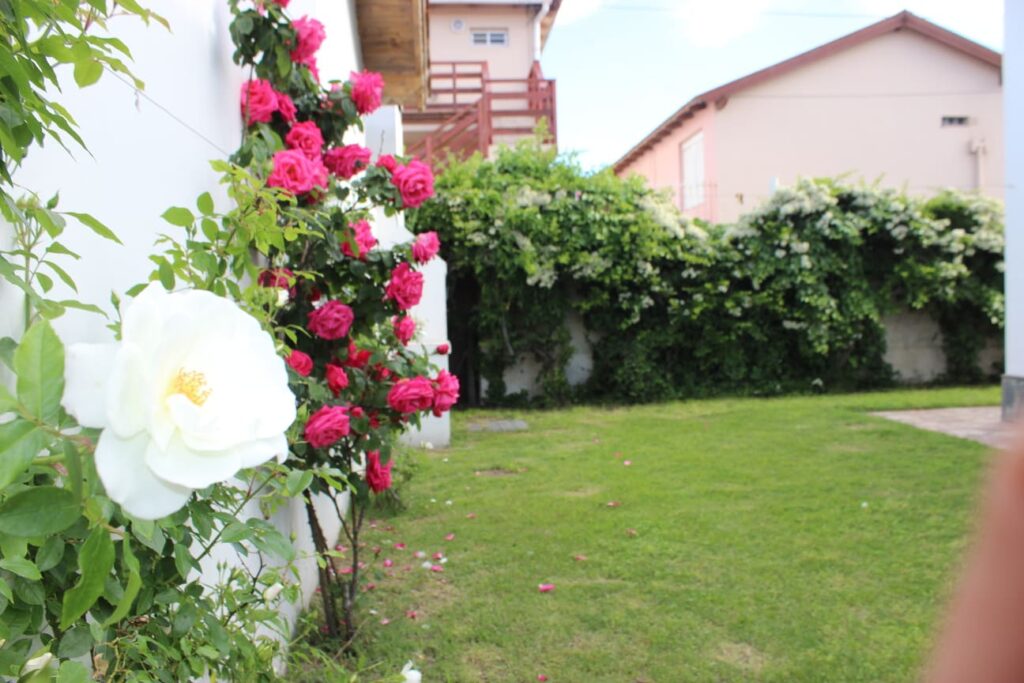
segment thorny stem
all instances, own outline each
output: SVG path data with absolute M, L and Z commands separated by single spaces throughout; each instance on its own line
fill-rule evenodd
M 328 546 L 313 503 L 312 495 L 308 488 L 304 493 L 307 516 L 314 542 L 314 546 L 318 556 L 318 570 L 321 596 L 323 603 L 325 620 L 329 635 L 333 638 L 338 638 L 338 623 L 331 582 L 330 571 L 331 558 L 327 555 Z
M 231 514 L 231 517 L 237 517 L 245 505 L 259 494 L 269 483 L 270 479 L 268 478 L 257 488 L 253 491 L 250 483 L 250 489 L 242 501 Z M 204 546 L 202 553 L 194 559 L 197 563 L 207 556 L 216 545 L 227 526 L 223 525 L 217 532 L 211 540 L 208 545 Z

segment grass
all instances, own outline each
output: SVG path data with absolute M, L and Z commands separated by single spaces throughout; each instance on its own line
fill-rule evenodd
M 363 597 L 361 661 L 374 664 L 359 680 L 375 680 L 413 659 L 428 681 L 535 681 L 540 673 L 557 682 L 796 681 L 908 681 L 917 678 L 969 532 L 980 477 L 990 453 L 982 445 L 904 426 L 867 415 L 869 410 L 997 404 L 998 390 L 982 388 L 754 400 L 712 400 L 627 408 L 582 408 L 545 412 L 465 412 L 455 415 L 453 447 L 416 454 L 417 473 L 403 492 L 408 511 L 376 522 L 366 542 L 384 549 L 367 576 L 377 587 Z M 529 431 L 508 434 L 468 430 L 470 424 L 514 416 L 528 421 Z M 412 552 L 445 552 L 444 573 L 427 572 Z M 554 592 L 539 593 L 539 583 L 554 583 Z M 386 557 L 396 562 L 390 571 L 380 566 Z

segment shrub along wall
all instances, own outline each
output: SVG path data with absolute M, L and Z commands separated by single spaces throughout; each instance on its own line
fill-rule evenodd
M 621 180 L 608 171 L 586 175 L 574 161 L 526 141 L 491 160 L 451 161 L 437 183 L 437 197 L 410 216 L 414 231 L 438 230 L 449 267 L 449 324 L 456 354 L 453 360 L 470 402 L 507 402 L 502 373 L 525 355 L 537 359 L 543 404 L 582 399 L 641 401 L 722 393 L 770 394 L 811 389 L 855 389 L 890 385 L 896 378 L 885 360 L 884 314 L 905 309 L 924 311 L 940 324 L 947 361 L 946 381 L 967 382 L 985 379 L 976 359 L 985 342 L 1003 326 L 1002 211 L 997 202 L 949 190 L 929 199 L 912 198 L 895 191 L 828 180 L 806 180 L 776 192 L 766 203 L 733 225 L 711 225 L 682 218 L 668 197 L 648 189 L 640 178 Z M 572 309 L 581 314 L 593 346 L 594 368 L 589 383 L 571 388 L 564 372 L 572 351 L 565 320 Z M 486 379 L 487 396 L 473 391 Z

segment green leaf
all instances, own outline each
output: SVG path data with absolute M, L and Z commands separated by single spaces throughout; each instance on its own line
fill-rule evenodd
M 187 227 L 191 226 L 195 219 L 194 215 L 189 209 L 182 207 L 171 207 L 162 214 L 162 218 L 172 225 L 183 227 Z
M 306 470 L 293 470 L 288 473 L 285 486 L 286 492 L 290 497 L 295 497 L 302 493 L 312 482 L 314 477 L 313 472 Z
M 95 233 L 100 236 L 117 243 L 122 244 L 120 240 L 112 230 L 96 219 L 89 214 L 77 212 L 66 212 L 66 214 L 75 218 L 84 225 L 89 228 Z
M 30 560 L 23 558 L 7 558 L 0 560 L 0 569 L 4 569 L 31 581 L 39 581 L 43 578 L 36 565 Z
M 51 569 L 59 564 L 63 558 L 65 550 L 65 539 L 58 535 L 49 537 L 46 541 L 39 549 L 36 554 L 35 561 L 38 568 L 41 572 Z
M 4 337 L 0 339 L 0 361 L 12 371 L 14 370 L 13 356 L 18 344 L 12 337 Z
M 142 585 L 139 562 L 131 550 L 128 537 L 124 537 L 122 544 L 123 564 L 128 573 L 128 577 L 123 595 L 115 610 L 104 623 L 105 627 L 115 624 L 127 616 Z
M 243 524 L 238 522 L 232 522 L 224 527 L 220 540 L 225 543 L 235 543 L 247 539 L 252 535 L 250 529 Z
M 34 424 L 25 420 L 18 419 L 13 421 L 0 425 L 0 490 L 8 486 L 29 467 L 32 461 L 40 452 L 43 442 L 43 435 Z
M 190 572 L 196 564 L 191 555 L 189 548 L 183 544 L 175 544 L 173 552 L 175 565 L 179 574 L 182 578 L 187 580 Z
M 6 535 L 25 538 L 48 536 L 62 531 L 70 526 L 79 518 L 80 509 L 73 494 L 68 490 L 52 486 L 39 486 L 17 493 L 0 504 L 0 527 Z
M 115 558 L 115 550 L 109 534 L 103 527 L 95 527 L 82 546 L 78 556 L 78 565 L 81 576 L 75 586 L 65 593 L 62 605 L 60 628 L 66 629 L 88 611 L 102 594 L 105 581 L 113 566 Z
M 63 444 L 63 451 L 65 458 L 64 463 L 68 473 L 67 480 L 77 501 L 81 502 L 83 494 L 84 476 L 81 456 L 76 446 L 70 440 L 65 440 Z
M 198 209 L 203 215 L 208 216 L 212 215 L 214 212 L 214 202 L 209 192 L 205 192 L 199 196 L 196 203 Z
M 14 371 L 17 376 L 17 394 L 19 399 L 30 414 L 46 423 L 55 423 L 58 417 L 64 386 L 64 349 L 60 340 L 47 321 L 36 322 L 25 334 L 13 356 Z
M 77 85 L 83 88 L 93 84 L 99 80 L 103 72 L 103 64 L 94 58 L 86 58 L 75 62 L 74 69 L 74 78 Z
M 161 283 L 166 290 L 173 290 L 175 283 L 175 276 L 172 268 L 169 262 L 162 259 L 158 267 L 158 275 Z
M 81 624 L 63 634 L 60 640 L 57 652 L 58 656 L 63 659 L 73 659 L 82 656 L 89 652 L 94 642 L 88 625 Z
M 87 668 L 79 662 L 71 661 L 65 661 L 61 663 L 57 679 L 57 683 L 91 683 L 92 679 Z

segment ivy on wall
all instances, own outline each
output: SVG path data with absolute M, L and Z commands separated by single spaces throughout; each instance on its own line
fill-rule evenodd
M 528 141 L 489 160 L 451 161 L 437 182 L 437 197 L 410 216 L 412 226 L 439 230 L 449 266 L 449 323 L 457 354 L 453 359 L 469 400 L 494 403 L 509 401 L 502 378 L 504 371 L 524 357 L 538 362 L 542 404 L 584 399 L 640 401 L 721 393 L 773 394 L 778 392 L 886 386 L 897 379 L 885 361 L 884 314 L 906 309 L 921 310 L 936 319 L 944 333 L 948 381 L 978 381 L 991 369 L 978 367 L 978 351 L 1002 328 L 1002 212 L 997 202 L 948 190 L 925 202 L 891 190 L 809 179 L 775 193 L 769 201 L 732 225 L 710 225 L 681 217 L 668 197 L 648 189 L 640 178 L 619 179 L 609 171 L 585 174 L 574 161 Z M 589 383 L 570 389 L 565 370 L 573 349 L 565 322 L 571 311 L 581 315 L 593 348 L 594 368 Z M 487 396 L 472 393 L 479 379 L 486 379 Z

